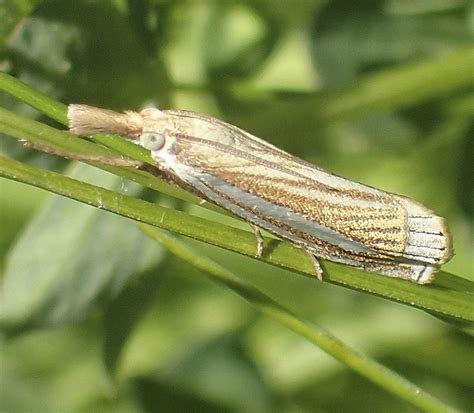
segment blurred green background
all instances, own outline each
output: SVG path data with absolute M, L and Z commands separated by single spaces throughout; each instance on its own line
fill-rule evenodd
M 295 154 L 346 177 L 415 198 L 449 220 L 457 256 L 444 269 L 472 280 L 474 188 L 472 183 L 474 88 L 461 86 L 459 61 L 474 69 L 473 51 L 474 3 L 460 0 L 313 1 L 253 0 L 242 1 L 78 0 L 0 0 L 0 69 L 64 103 L 85 103 L 119 110 L 139 109 L 146 105 L 194 110 L 231 122 Z M 370 411 L 407 412 L 416 410 L 357 375 L 297 335 L 261 315 L 235 294 L 207 280 L 196 269 L 171 255 L 140 232 L 132 221 L 3 178 L 0 182 L 0 260 L 4 281 L 1 300 L 29 303 L 15 318 L 3 316 L 0 386 L 0 412 L 321 412 Z M 341 339 L 387 365 L 454 407 L 472 411 L 472 342 L 462 333 L 423 312 L 382 299 L 316 281 L 194 241 L 186 241 L 302 316 L 326 327 Z M 1 153 L 34 165 L 67 173 L 80 179 L 217 220 L 229 221 L 217 214 L 142 190 L 129 182 L 97 170 L 23 148 L 17 141 L 1 136 Z M 7 94 L 0 94 L 1 105 L 24 115 L 58 126 Z M 26 296 L 8 297 L 10 286 L 21 272 L 36 272 L 42 284 L 17 286 Z M 34 255 L 36 265 L 22 266 L 21 256 Z

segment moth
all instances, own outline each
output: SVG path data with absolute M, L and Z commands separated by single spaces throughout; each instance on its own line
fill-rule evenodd
M 448 261 L 452 255 L 451 239 L 445 220 L 414 200 L 340 177 L 296 157 L 237 127 L 214 118 L 189 111 L 148 108 L 138 112 L 127 111 L 123 113 L 72 103 L 68 109 L 71 133 L 84 136 L 101 133 L 117 134 L 140 145 L 149 151 L 161 174 L 178 185 L 227 210 L 249 223 L 256 229 L 258 244 L 258 255 L 262 253 L 263 241 L 259 229 L 264 229 L 288 241 L 307 252 L 312 257 L 318 278 L 322 279 L 323 273 L 318 258 L 354 266 L 365 270 L 422 284 L 431 282 L 440 265 Z

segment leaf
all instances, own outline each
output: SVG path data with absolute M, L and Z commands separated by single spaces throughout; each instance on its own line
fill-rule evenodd
M 34 8 L 40 4 L 43 0 L 5 0 L 0 3 L 0 20 L 2 23 L 0 26 L 0 60 L 2 57 L 6 50 L 7 44 L 14 32 L 14 31 L 22 21 Z
M 130 25 L 126 14 L 112 1 L 91 2 L 84 0 L 73 1 L 51 0 L 36 8 L 35 12 L 27 17 L 9 45 L 9 53 L 16 57 L 16 76 L 24 79 L 55 96 L 80 101 L 87 100 L 87 96 L 100 90 L 102 95 L 101 102 L 114 107 L 119 107 L 127 104 L 133 107 L 142 105 L 145 99 L 151 99 L 149 90 L 156 90 L 156 98 L 163 103 L 167 101 L 167 90 L 169 83 L 167 71 L 158 53 L 154 50 L 149 50 Z M 162 8 L 160 12 L 165 13 L 167 8 Z M 160 14 L 160 20 L 166 15 Z
M 137 325 L 141 320 L 153 299 L 160 282 L 162 278 L 154 271 L 146 271 L 137 282 L 122 290 L 120 294 L 112 300 L 106 308 L 104 322 L 105 326 L 103 359 L 108 374 L 114 381 L 121 355 L 125 346 Z M 156 247 L 157 252 L 161 250 L 160 246 L 156 243 Z
M 95 208 L 86 207 L 62 198 L 52 197 L 50 201 L 30 224 L 16 243 L 8 256 L 2 292 L 1 313 L 1 324 L 18 327 L 27 324 L 32 324 L 36 326 L 61 324 L 82 318 L 95 305 L 102 299 L 106 300 L 118 294 L 133 277 L 158 262 L 161 256 L 159 247 L 151 244 L 141 232 L 130 222 Z M 118 183 L 118 178 L 110 175 L 106 176 L 98 171 L 83 165 L 73 167 L 71 175 L 107 185 L 112 185 Z M 100 205 L 100 192 L 96 198 Z
M 468 5 L 451 1 L 452 13 L 438 14 L 429 10 L 429 2 L 416 2 L 412 11 L 408 10 L 411 2 L 395 2 L 391 5 L 377 0 L 366 0 L 349 3 L 343 0 L 333 0 L 323 8 L 315 20 L 312 42 L 314 56 L 323 79 L 327 85 L 338 86 L 353 82 L 362 74 L 404 61 L 442 54 L 461 47 L 468 47 L 471 30 L 466 20 Z M 422 15 L 421 10 L 415 11 L 416 6 L 427 6 Z M 442 2 L 449 7 L 450 0 Z
M 244 346 L 238 340 L 240 336 L 235 334 L 224 334 L 216 337 L 199 345 L 195 345 L 178 360 L 172 360 L 157 374 L 169 383 L 173 383 L 177 388 L 187 389 L 196 394 L 206 394 L 208 400 L 216 400 L 221 405 L 241 411 L 263 411 L 271 398 L 271 390 L 266 384 L 264 378 Z
M 145 378 L 137 378 L 132 382 L 135 386 L 140 403 L 144 413 L 155 413 L 158 405 L 161 411 L 180 412 L 190 411 L 198 413 L 223 413 L 230 412 L 228 408 L 223 407 L 217 403 L 214 403 L 207 398 L 202 398 L 192 392 L 186 390 L 178 387 L 169 385 L 167 382 L 163 383 L 155 379 Z

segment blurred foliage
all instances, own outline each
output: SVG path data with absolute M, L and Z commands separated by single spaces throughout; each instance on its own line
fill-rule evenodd
M 455 87 L 452 79 L 441 77 L 435 93 L 426 93 L 427 84 L 412 85 L 408 68 L 423 61 L 451 56 L 473 46 L 474 5 L 466 0 L 366 0 L 357 2 L 304 0 L 187 1 L 143 0 L 0 0 L 0 68 L 62 102 L 80 102 L 118 109 L 138 109 L 146 104 L 195 110 L 223 118 L 341 175 L 413 197 L 448 219 L 458 255 L 444 268 L 472 280 L 474 188 L 472 184 L 474 89 Z M 38 283 L 15 287 L 29 295 L 1 296 L 2 305 L 12 299 L 38 310 L 29 322 L 11 320 L 2 340 L 2 367 L 0 375 L 0 410 L 6 412 L 42 412 L 267 411 L 271 412 L 362 411 L 415 411 L 409 406 L 352 373 L 300 337 L 260 315 L 233 294 L 199 276 L 197 269 L 170 255 L 136 229 L 133 223 L 12 181 L 0 180 L 0 264 L 9 276 L 4 283 L 15 283 L 14 273 L 34 272 Z M 458 409 L 472 410 L 469 390 L 472 383 L 472 344 L 467 337 L 426 314 L 394 303 L 310 280 L 197 242 L 189 242 L 200 252 L 217 260 L 304 318 L 316 321 Z M 155 196 L 119 179 L 83 166 L 66 169 L 66 162 L 20 147 L 17 142 L 2 138 L 2 152 L 22 161 L 64 172 L 88 181 L 153 200 Z M 31 108 L 2 94 L 1 105 L 29 117 L 38 116 Z M 161 202 L 207 216 L 213 213 L 163 198 Z M 367 103 L 363 112 L 344 104 L 350 96 Z M 388 79 L 404 70 L 408 75 L 391 82 L 366 82 L 379 75 Z

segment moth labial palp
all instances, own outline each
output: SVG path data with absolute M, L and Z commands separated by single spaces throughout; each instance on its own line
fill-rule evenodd
M 254 228 L 264 229 L 292 243 L 310 254 L 318 279 L 323 277 L 318 257 L 357 267 L 365 270 L 422 284 L 430 283 L 439 267 L 452 257 L 451 238 L 444 219 L 416 201 L 340 177 L 289 154 L 237 127 L 214 118 L 189 111 L 148 109 L 138 112 L 117 113 L 109 110 L 74 104 L 69 106 L 70 131 L 81 136 L 99 133 L 114 133 L 131 140 L 149 150 L 157 168 L 168 178 L 184 188 L 229 211 L 247 222 Z M 257 230 L 257 256 L 262 255 L 263 241 Z

